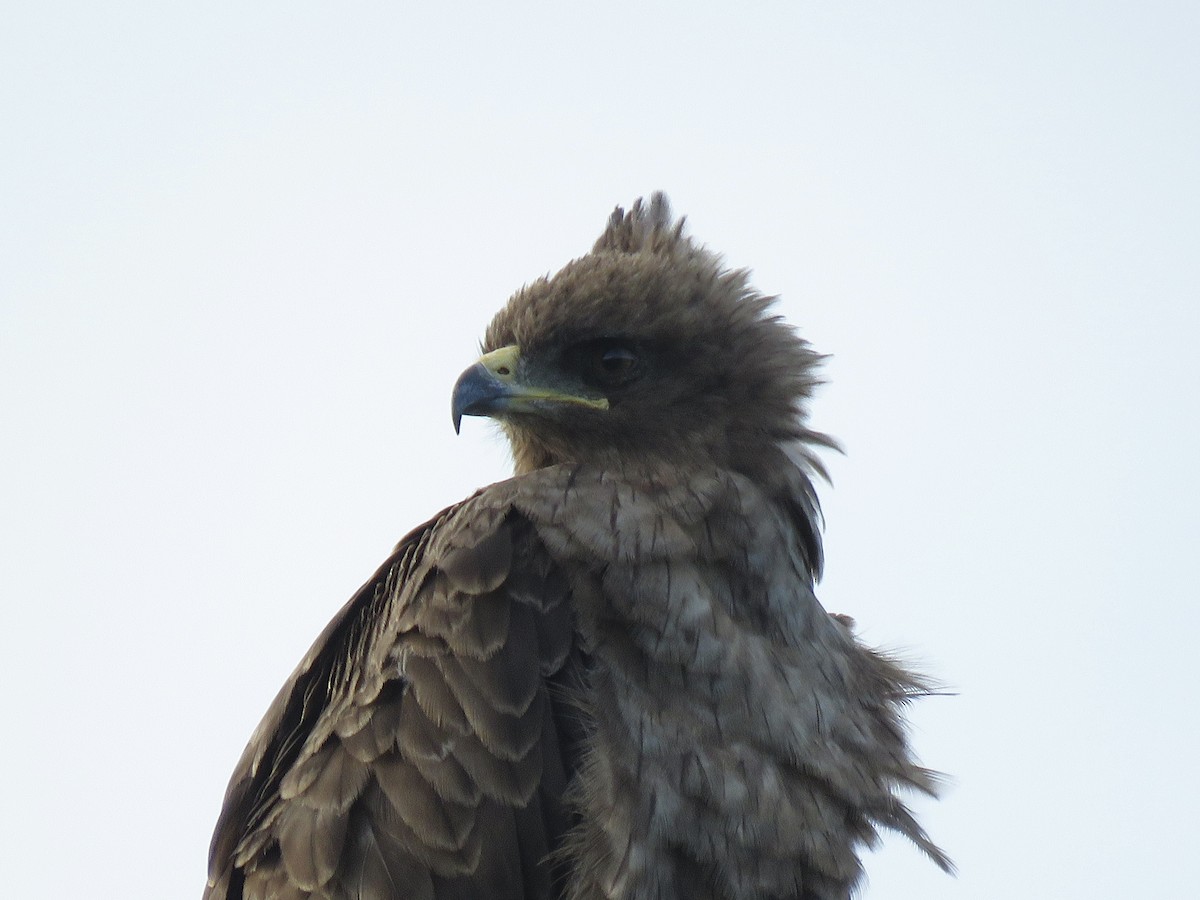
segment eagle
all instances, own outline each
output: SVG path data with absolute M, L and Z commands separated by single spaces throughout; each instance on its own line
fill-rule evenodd
M 613 212 L 592 251 L 516 292 L 487 328 L 481 355 L 452 388 L 452 417 L 491 416 L 510 440 L 516 474 L 446 509 L 412 531 L 326 627 L 271 705 L 232 774 L 210 847 L 206 900 L 596 900 L 600 898 L 845 900 L 863 879 L 859 854 L 886 829 L 904 834 L 945 870 L 951 865 L 901 799 L 906 790 L 935 794 L 938 777 L 917 763 L 907 741 L 903 707 L 932 686 L 897 660 L 858 642 L 850 618 L 826 613 L 813 592 L 822 567 L 817 451 L 835 442 L 807 426 L 807 408 L 821 359 L 737 270 L 687 234 L 662 194 Z

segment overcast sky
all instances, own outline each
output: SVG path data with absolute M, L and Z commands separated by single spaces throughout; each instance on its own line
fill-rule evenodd
M 944 801 L 917 804 L 931 833 L 960 864 L 958 879 L 947 878 L 898 837 L 869 859 L 867 898 L 1182 897 L 1194 893 L 1197 840 L 1197 559 L 1200 450 L 1200 6 L 1189 2 L 871 2 L 710 4 L 72 3 L 9 2 L 0 18 L 0 677 L 5 693 L 0 879 L 6 897 L 199 897 L 208 842 L 229 774 L 260 715 L 322 626 L 410 528 L 508 470 L 506 452 L 488 422 L 469 419 L 454 437 L 448 398 L 492 314 L 515 288 L 587 251 L 614 205 L 665 188 L 693 234 L 780 298 L 779 309 L 829 359 L 813 422 L 846 445 L 821 493 L 827 516 L 825 606 L 855 616 L 869 642 L 899 649 L 958 693 L 921 702 L 912 715 L 920 757 L 953 779 Z

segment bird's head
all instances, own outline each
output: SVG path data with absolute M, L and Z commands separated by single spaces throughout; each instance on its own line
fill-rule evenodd
M 629 212 L 617 208 L 591 252 L 517 292 L 488 327 L 480 360 L 463 374 L 455 386 L 452 407 L 456 429 L 463 415 L 491 416 L 501 422 L 511 440 L 518 473 L 562 462 L 626 465 L 640 461 L 716 465 L 756 474 L 778 465 L 785 448 L 828 441 L 804 426 L 805 403 L 817 381 L 814 370 L 821 358 L 780 319 L 768 313 L 772 301 L 749 287 L 746 272 L 726 270 L 718 257 L 683 234 L 683 221 L 673 222 L 666 197 L 657 193 L 647 205 L 638 200 Z

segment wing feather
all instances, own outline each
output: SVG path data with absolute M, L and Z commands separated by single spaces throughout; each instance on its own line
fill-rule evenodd
M 276 835 L 285 870 L 291 882 L 301 889 L 311 891 L 324 886 L 333 877 L 342 853 L 346 835 L 347 814 L 328 807 L 292 802 L 283 807 L 278 820 Z
M 372 771 L 384 796 L 407 826 L 427 844 L 439 850 L 459 850 L 464 846 L 476 822 L 476 804 L 462 804 L 445 800 L 438 794 L 416 766 L 395 752 L 378 761 Z
M 357 852 L 351 856 L 339 880 L 342 896 L 356 900 L 391 900 L 402 896 L 410 900 L 435 900 L 431 872 L 409 854 L 400 850 L 394 842 L 379 837 L 371 819 L 363 812 L 358 812 L 350 830 L 358 836 Z

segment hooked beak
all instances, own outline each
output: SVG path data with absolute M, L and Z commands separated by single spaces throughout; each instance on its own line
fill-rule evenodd
M 508 411 L 532 411 L 548 405 L 571 404 L 606 410 L 609 405 L 607 398 L 587 397 L 521 381 L 518 376 L 521 357 L 519 346 L 510 345 L 485 354 L 459 377 L 454 387 L 452 397 L 452 421 L 458 434 L 463 415 L 499 417 Z

